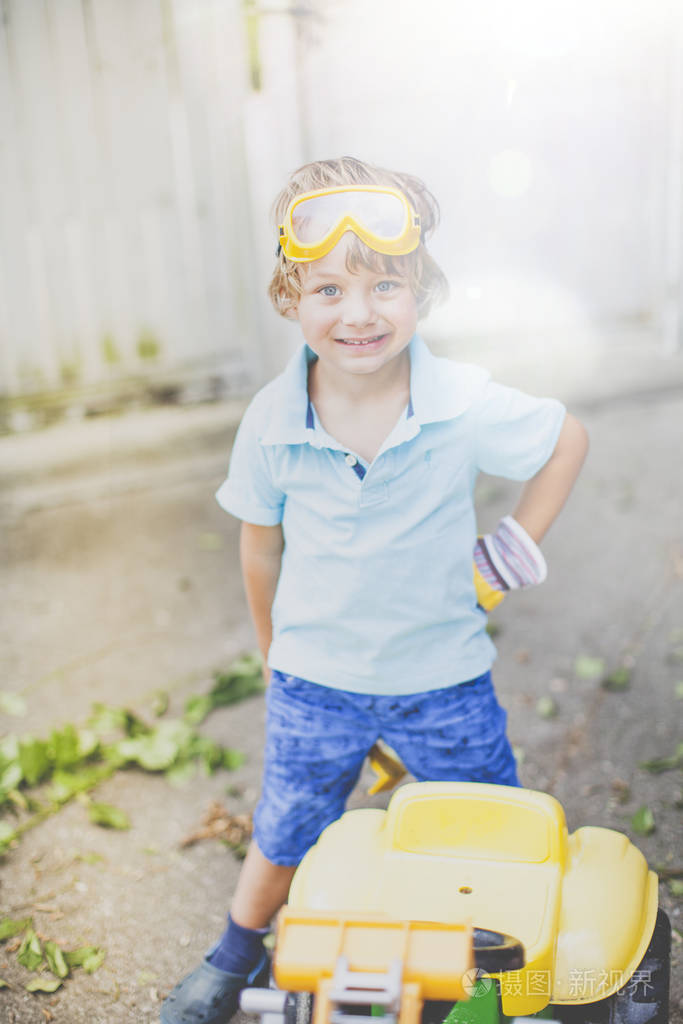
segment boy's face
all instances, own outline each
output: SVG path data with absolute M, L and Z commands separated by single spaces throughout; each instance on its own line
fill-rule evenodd
M 353 271 L 347 270 L 346 261 L 351 235 L 347 232 L 327 256 L 301 266 L 302 293 L 293 313 L 299 322 L 306 342 L 322 363 L 338 371 L 354 375 L 376 373 L 404 351 L 415 332 L 417 321 L 417 302 L 406 278 L 374 271 L 361 265 Z

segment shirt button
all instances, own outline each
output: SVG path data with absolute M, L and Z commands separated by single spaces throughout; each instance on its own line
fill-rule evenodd
M 345 455 L 344 460 L 348 467 L 352 467 L 357 466 L 358 460 L 353 454 L 349 453 Z

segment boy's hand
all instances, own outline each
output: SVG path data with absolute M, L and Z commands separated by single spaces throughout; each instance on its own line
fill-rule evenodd
M 284 543 L 281 525 L 271 526 L 264 526 L 242 522 L 240 538 L 240 553 L 243 579 L 248 603 L 254 624 L 259 648 L 263 659 L 263 676 L 267 686 L 270 680 L 270 670 L 267 664 L 267 659 L 272 637 L 271 609 L 279 577 Z
M 475 591 L 478 605 L 486 612 L 492 611 L 497 605 L 501 603 L 505 596 L 505 591 L 494 589 L 486 580 L 479 570 L 475 561 L 473 566 Z
M 479 537 L 474 550 L 474 581 L 478 604 L 488 612 L 501 602 L 506 591 L 538 584 L 544 581 L 547 575 L 547 567 L 542 554 L 533 540 L 513 517 L 507 516 L 501 520 L 495 533 Z

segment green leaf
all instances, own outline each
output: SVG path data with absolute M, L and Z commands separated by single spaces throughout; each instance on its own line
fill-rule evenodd
M 75 968 L 82 967 L 85 960 L 91 956 L 97 951 L 96 947 L 89 946 L 85 946 L 72 950 L 64 950 L 63 953 L 64 958 L 69 968 Z
M 78 764 L 82 757 L 76 728 L 72 724 L 68 724 L 61 730 L 53 730 L 48 743 L 48 752 L 50 759 L 57 768 L 68 768 Z
M 62 984 L 62 979 L 58 977 L 50 977 L 43 975 L 33 979 L 25 985 L 25 990 L 29 992 L 37 992 L 52 993 L 58 990 Z
M 101 966 L 105 959 L 106 954 L 104 950 L 100 950 L 98 949 L 90 956 L 85 959 L 82 966 L 86 973 L 92 974 Z
M 9 734 L 0 740 L 0 764 L 7 764 L 18 760 L 19 752 L 19 742 L 17 736 L 13 734 Z
M 44 945 L 44 952 L 46 961 L 51 972 L 58 978 L 65 978 L 69 973 L 69 969 L 67 965 L 61 949 L 54 941 L 46 941 Z
M 176 759 L 180 749 L 178 743 L 168 737 L 158 736 L 149 736 L 124 740 L 116 745 L 116 749 L 121 758 L 123 763 L 135 763 L 146 770 L 151 771 L 162 771 L 171 766 Z
M 106 861 L 105 860 L 104 856 L 94 851 L 88 851 L 90 852 L 76 854 L 74 859 L 90 865 Z
M 0 805 L 4 802 L 8 793 L 19 785 L 23 777 L 23 773 L 19 759 L 19 743 L 17 737 L 11 734 L 0 740 Z
M 265 690 L 260 657 L 249 653 L 237 660 L 226 673 L 215 673 L 215 683 L 210 693 L 214 707 L 228 706 L 255 694 L 262 694 Z
M 245 763 L 246 756 L 243 752 L 229 748 L 223 748 L 223 756 L 222 767 L 227 770 L 235 770 Z
M 218 767 L 222 767 L 223 761 L 223 748 L 214 741 L 207 737 L 195 736 L 190 749 L 191 755 L 198 759 L 202 768 L 206 775 L 211 775 Z
M 557 703 L 552 696 L 543 696 L 536 702 L 536 712 L 539 717 L 543 719 L 550 719 L 556 717 L 559 711 Z
M 154 695 L 152 705 L 152 711 L 156 718 L 161 717 L 167 712 L 169 705 L 169 695 L 167 691 L 159 690 Z
M 9 988 L 11 987 L 7 981 L 1 978 L 0 979 L 0 989 Z
M 632 676 L 632 669 L 626 666 L 620 666 L 615 669 L 604 677 L 601 682 L 602 689 L 612 692 L 619 692 L 628 689 L 630 685 Z
M 244 843 L 231 843 L 223 839 L 222 842 L 231 852 L 236 859 L 241 861 L 245 859 L 249 847 Z
M 0 711 L 15 717 L 21 717 L 25 716 L 27 709 L 26 702 L 22 696 L 8 691 L 0 691 Z
M 111 828 L 121 830 L 126 830 L 131 827 L 130 820 L 125 812 L 120 809 L 108 804 L 99 802 L 91 802 L 88 807 L 89 817 L 92 822 L 102 827 Z
M 111 775 L 112 771 L 109 765 L 93 765 L 74 771 L 56 770 L 53 776 L 49 792 L 51 799 L 58 803 L 64 803 L 78 793 L 86 792 Z
M 124 729 L 126 722 L 126 714 L 125 709 L 119 708 L 113 708 L 96 701 L 92 707 L 92 713 L 86 725 L 96 733 L 101 735 Z
M 14 761 L 5 765 L 4 768 L 0 768 L 0 793 L 5 794 L 17 788 L 21 781 L 23 776 L 21 766 L 18 761 Z
M 81 760 L 85 760 L 93 756 L 98 753 L 99 743 L 98 737 L 93 730 L 85 728 L 77 729 L 78 744 L 79 752 Z
M 631 825 L 634 831 L 640 835 L 648 835 L 655 831 L 656 826 L 653 813 L 649 807 L 645 806 L 641 806 L 635 813 L 631 819 Z
M 606 667 L 604 659 L 600 657 L 596 657 L 585 655 L 580 655 L 575 659 L 574 668 L 574 672 L 577 678 L 589 680 L 598 678 L 604 675 Z
M 177 762 L 165 772 L 165 776 L 169 783 L 175 786 L 180 786 L 185 784 L 195 776 L 197 769 L 196 765 L 192 760 L 184 759 Z
M 0 855 L 7 851 L 17 837 L 16 830 L 6 822 L 0 820 Z
M 99 735 L 120 731 L 130 737 L 147 734 L 151 728 L 141 719 L 128 709 L 112 707 L 96 702 L 93 706 L 93 713 L 87 723 L 88 727 Z
M 190 726 L 185 722 L 178 720 L 170 720 L 159 724 L 157 728 L 146 735 L 122 741 L 116 745 L 116 749 L 125 762 L 135 762 L 148 771 L 163 771 L 171 767 L 181 754 L 187 750 L 194 738 Z
M 215 682 L 209 694 L 193 697 L 186 701 L 184 719 L 191 724 L 198 725 L 214 708 L 232 705 L 250 696 L 263 693 L 265 689 L 262 673 L 260 655 L 253 653 L 247 653 L 236 660 L 225 673 L 215 673 Z
M 20 739 L 19 746 L 19 760 L 23 777 L 30 786 L 37 784 L 49 773 L 51 766 L 47 743 L 29 736 Z
M 67 964 L 71 968 L 81 967 L 88 973 L 94 973 L 104 961 L 106 955 L 104 950 L 96 947 L 88 946 L 71 951 L 64 951 L 64 958 Z
M 652 773 L 657 774 L 683 766 L 683 741 L 677 745 L 675 753 L 667 757 L 659 758 L 638 763 L 640 767 Z
M 209 695 L 202 695 L 189 698 L 186 702 L 185 706 L 184 717 L 185 721 L 192 725 L 198 725 L 206 718 L 214 706 Z
M 40 941 L 32 928 L 28 928 L 25 934 L 17 955 L 17 959 L 20 964 L 30 970 L 34 972 L 43 961 L 43 953 Z
M 668 882 L 668 886 L 670 891 L 673 896 L 678 897 L 683 897 L 683 879 L 670 879 Z
M 5 794 L 7 802 L 11 802 L 17 809 L 24 811 L 28 810 L 30 803 L 35 803 L 24 795 L 24 793 L 16 789 L 11 789 Z
M 13 919 L 7 917 L 0 919 L 0 943 L 17 935 L 26 929 L 32 927 L 32 918 L 22 919 Z

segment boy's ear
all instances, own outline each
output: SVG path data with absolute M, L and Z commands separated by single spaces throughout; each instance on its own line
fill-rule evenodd
M 282 315 L 286 318 L 292 320 L 298 320 L 298 303 L 288 296 L 285 299 L 283 295 L 282 310 Z

